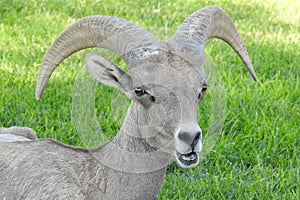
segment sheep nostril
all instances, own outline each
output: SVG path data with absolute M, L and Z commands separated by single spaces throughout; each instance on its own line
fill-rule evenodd
M 201 137 L 202 133 L 199 131 L 198 131 L 195 136 L 194 140 L 202 138 Z
M 177 137 L 178 137 L 179 140 L 189 146 L 192 150 L 193 151 L 194 151 L 196 147 L 199 143 L 202 137 L 202 135 L 201 131 L 197 131 L 196 133 L 193 133 L 182 131 L 180 132 L 179 132 Z
M 198 131 L 195 136 L 191 144 L 192 150 L 193 152 L 195 147 L 197 145 L 201 138 L 201 134 L 202 135 L 200 131 Z

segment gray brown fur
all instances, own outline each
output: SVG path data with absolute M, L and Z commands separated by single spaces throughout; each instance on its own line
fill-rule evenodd
M 19 141 L 23 141 L 36 140 L 37 138 L 36 133 L 30 128 L 24 127 L 20 127 L 14 126 L 16 127 L 4 128 L 0 128 L 0 142 L 8 142 Z

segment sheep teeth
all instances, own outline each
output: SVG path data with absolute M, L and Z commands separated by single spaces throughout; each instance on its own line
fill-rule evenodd
M 186 156 L 188 155 L 182 155 L 181 158 L 186 161 L 192 161 L 196 159 L 196 154 L 192 154 L 190 155 Z

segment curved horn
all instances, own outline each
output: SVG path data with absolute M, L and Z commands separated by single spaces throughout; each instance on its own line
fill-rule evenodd
M 136 48 L 147 46 L 157 42 L 156 38 L 144 29 L 135 24 L 116 17 L 104 16 L 89 16 L 91 17 L 86 17 L 79 20 L 65 29 L 55 40 L 46 53 L 41 64 L 38 76 L 36 88 L 36 99 L 40 99 L 43 91 L 52 73 L 59 64 L 66 58 L 77 51 L 88 48 L 97 47 L 109 49 L 122 56 L 128 62 L 128 52 Z
M 206 7 L 195 12 L 185 19 L 173 36 L 170 41 L 180 44 L 184 46 L 183 41 L 184 41 L 193 48 L 193 50 L 201 53 L 204 49 L 206 42 L 209 38 L 217 38 L 221 39 L 229 44 L 235 51 L 239 56 L 247 68 L 254 80 L 257 81 L 256 75 L 244 44 L 232 20 L 228 14 L 224 11 L 217 7 Z M 190 44 L 192 43 L 186 41 L 192 39 L 194 44 Z

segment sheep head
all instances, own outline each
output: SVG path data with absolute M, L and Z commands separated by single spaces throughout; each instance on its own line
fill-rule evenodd
M 206 41 L 213 37 L 221 39 L 228 43 L 238 54 L 254 79 L 257 79 L 245 47 L 230 17 L 223 11 L 216 7 L 206 7 L 188 16 L 169 41 L 160 41 L 148 32 L 135 24 L 116 17 L 98 16 L 86 17 L 74 23 L 61 33 L 48 50 L 43 60 L 38 77 L 36 94 L 36 98 L 39 99 L 49 78 L 54 70 L 65 58 L 82 49 L 93 47 L 98 47 L 112 50 L 124 58 L 128 65 L 128 72 L 124 71 L 101 56 L 95 53 L 88 54 L 86 58 L 86 65 L 93 77 L 104 84 L 117 88 L 124 92 L 132 101 L 127 113 L 125 122 L 121 128 L 128 134 L 134 134 L 131 136 L 143 138 L 151 147 L 158 150 L 167 147 L 174 154 L 179 165 L 183 167 L 195 166 L 199 162 L 198 153 L 202 147 L 201 141 L 202 133 L 197 121 L 197 105 L 204 95 L 207 87 L 203 66 L 204 62 L 204 49 Z

